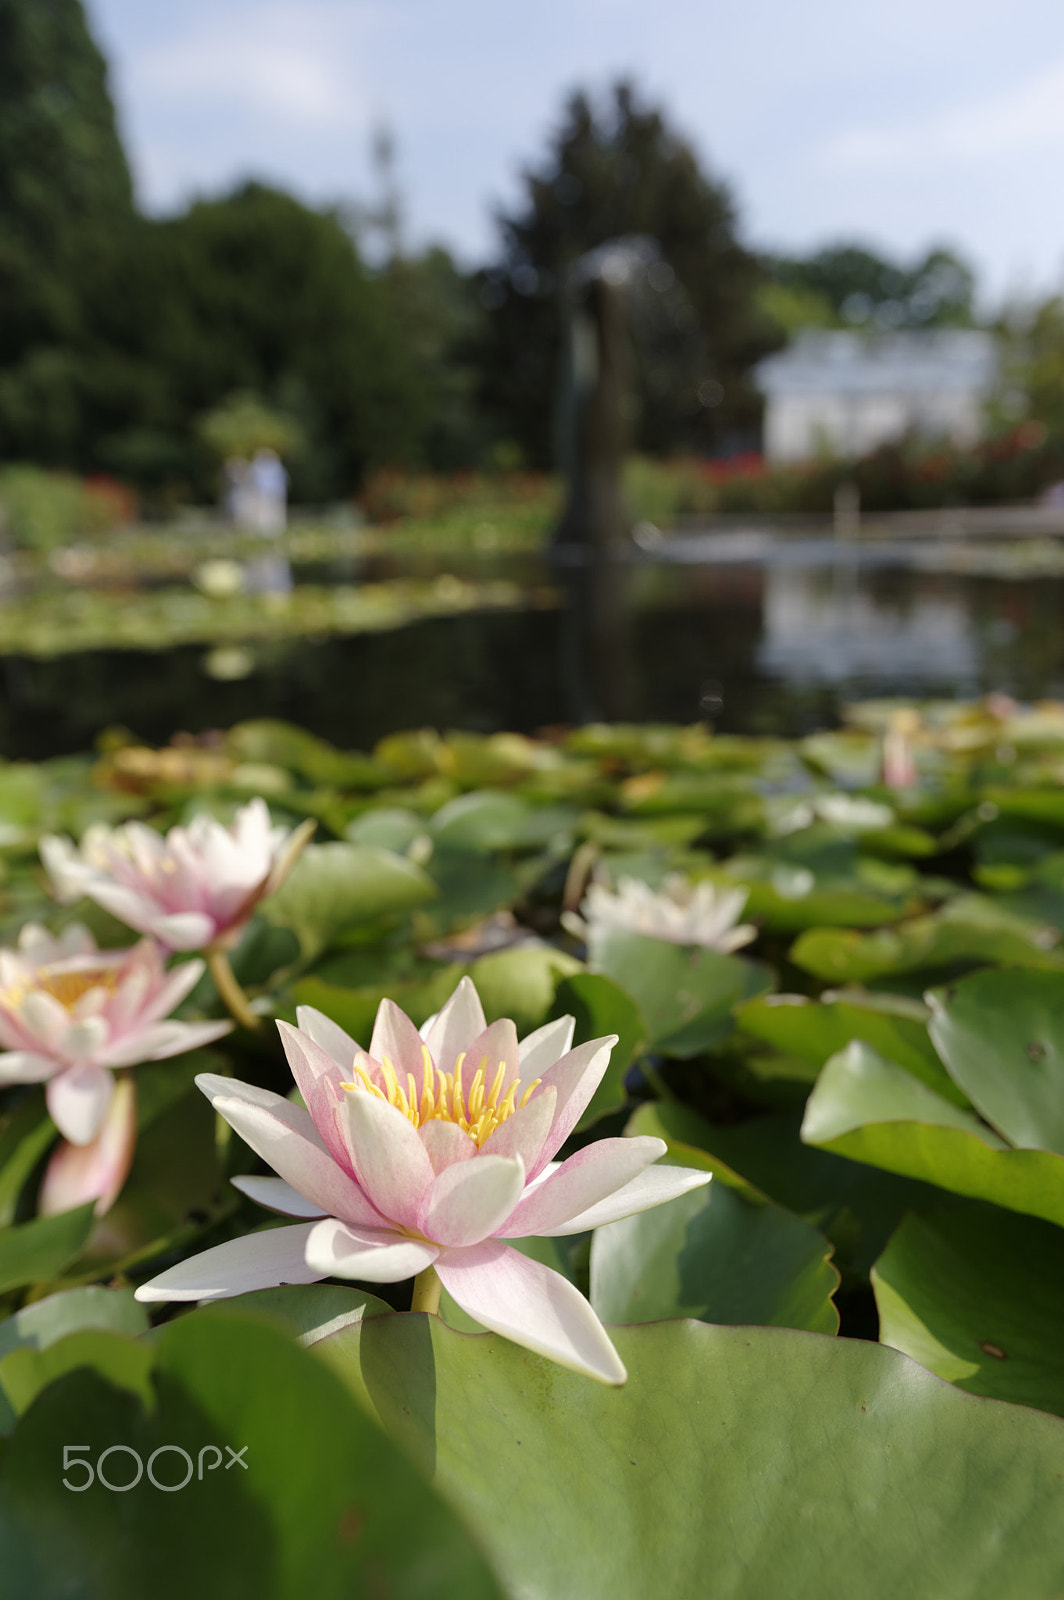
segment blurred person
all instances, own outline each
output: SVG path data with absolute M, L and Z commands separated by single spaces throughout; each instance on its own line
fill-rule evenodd
M 269 537 L 275 537 L 284 531 L 286 526 L 286 503 L 288 475 L 276 452 L 268 448 L 261 448 L 255 454 L 248 471 L 250 501 L 248 526 L 255 531 Z

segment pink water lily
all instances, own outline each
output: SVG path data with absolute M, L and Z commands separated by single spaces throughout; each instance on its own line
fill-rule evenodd
M 18 950 L 0 950 L 0 1085 L 45 1081 L 48 1109 L 58 1129 L 71 1144 L 87 1145 L 96 1137 L 108 1111 L 114 1089 L 112 1070 L 177 1055 L 218 1038 L 230 1030 L 229 1022 L 189 1023 L 166 1019 L 202 976 L 203 962 L 190 961 L 167 973 L 159 946 L 147 939 L 128 949 L 99 950 L 88 930 L 73 924 L 56 939 L 40 926 L 28 924 L 21 931 Z
M 37 1209 L 40 1216 L 53 1215 L 94 1201 L 96 1215 L 101 1216 L 108 1211 L 120 1192 L 132 1166 L 137 1136 L 137 1098 L 135 1078 L 128 1070 L 118 1076 L 102 1125 L 89 1143 L 78 1145 L 63 1139 L 51 1154 L 38 1194 Z
M 233 947 L 259 901 L 279 888 L 316 826 L 311 820 L 294 830 L 272 825 L 266 803 L 259 797 L 238 809 L 229 828 L 207 815 L 196 816 L 186 827 L 174 827 L 165 835 L 136 820 L 113 829 L 101 824 L 88 828 L 79 848 L 62 836 L 44 836 L 40 843 L 41 858 L 62 900 L 89 897 L 128 925 L 155 938 L 168 949 L 183 951 Z
M 141 1301 L 217 1299 L 283 1283 L 311 1283 L 331 1275 L 371 1283 L 416 1278 L 414 1309 L 431 1309 L 437 1279 L 458 1305 L 484 1327 L 578 1371 L 613 1384 L 625 1382 L 625 1369 L 591 1306 L 570 1282 L 506 1242 L 534 1235 L 556 1237 L 578 1233 L 656 1205 L 709 1181 L 709 1173 L 651 1165 L 667 1148 L 659 1138 L 611 1138 L 589 1144 L 560 1164 L 553 1159 L 581 1117 L 606 1070 L 615 1035 L 571 1048 L 573 1019 L 550 1022 L 519 1043 L 513 1022 L 504 1019 L 487 1026 L 476 989 L 467 977 L 421 1034 L 394 1003 L 381 1003 L 368 1053 L 322 1013 L 302 1007 L 297 1030 L 279 1022 L 288 1059 L 307 1109 L 270 1092 L 209 1074 L 196 1079 L 217 1110 L 278 1174 L 232 1180 L 250 1198 L 300 1222 L 230 1241 L 161 1274 L 136 1292 Z

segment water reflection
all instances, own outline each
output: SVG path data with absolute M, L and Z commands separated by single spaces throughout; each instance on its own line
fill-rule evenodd
M 978 680 L 980 651 L 966 596 L 913 593 L 909 584 L 904 594 L 878 592 L 868 579 L 862 586 L 856 573 L 809 571 L 789 567 L 768 567 L 764 573 L 761 609 L 761 639 L 756 658 L 759 670 L 797 684 L 818 683 L 845 685 L 856 681 L 882 687 L 882 693 L 939 682 L 944 689 L 967 693 Z
M 967 695 L 997 688 L 1027 699 L 1064 694 L 1063 578 L 1048 576 L 1006 578 L 922 570 L 880 550 L 841 548 L 822 538 L 784 543 L 768 539 L 755 548 L 735 540 L 719 560 L 644 559 L 612 566 L 605 580 L 611 587 L 592 636 L 578 621 L 582 586 L 603 581 L 602 571 L 581 570 L 574 581 L 528 558 L 491 560 L 492 574 L 516 576 L 538 603 L 518 612 L 487 612 L 429 619 L 394 631 L 323 640 L 291 639 L 247 645 L 253 667 L 244 675 L 205 675 L 203 645 L 158 652 L 103 651 L 44 660 L 0 655 L 0 753 L 9 758 L 88 748 L 101 727 L 123 723 L 145 740 L 164 743 L 175 729 L 201 731 L 255 716 L 280 716 L 305 724 L 342 746 L 363 749 L 399 725 L 533 730 L 592 716 L 682 721 L 708 717 L 727 731 L 799 733 L 831 719 L 845 699 L 871 695 Z M 573 656 L 591 637 L 597 646 L 590 664 Z M 558 597 L 553 609 L 541 603 L 545 586 Z

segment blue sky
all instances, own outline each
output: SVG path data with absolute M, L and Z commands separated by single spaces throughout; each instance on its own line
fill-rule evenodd
M 803 250 L 833 239 L 858 237 L 907 257 L 938 240 L 953 244 L 973 258 L 990 298 L 1049 290 L 1064 280 L 1064 214 L 1059 201 L 1064 160 L 1064 9 L 1057 0 L 698 0 L 324 0 L 86 0 L 90 21 L 112 64 L 112 81 L 143 204 L 162 211 L 251 174 L 278 181 L 311 200 L 370 199 L 369 134 L 383 118 L 396 134 L 409 240 L 440 239 L 469 262 L 490 253 L 492 205 L 512 200 L 522 163 L 538 155 L 567 91 L 578 84 L 601 89 L 619 74 L 631 74 L 692 140 L 708 168 L 731 184 L 747 241 L 758 246 Z

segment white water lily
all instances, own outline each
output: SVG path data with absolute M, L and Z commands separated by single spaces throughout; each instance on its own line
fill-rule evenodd
M 18 950 L 0 949 L 0 1085 L 45 1081 L 47 1107 L 61 1134 L 75 1146 L 93 1142 L 104 1123 L 115 1088 L 111 1071 L 180 1054 L 212 1041 L 231 1031 L 229 1022 L 188 1023 L 166 1019 L 191 990 L 205 969 L 200 961 L 190 961 L 167 973 L 160 949 L 150 939 L 121 950 L 99 950 L 87 929 L 73 924 L 55 939 L 43 928 L 30 923 L 20 931 Z
M 307 1109 L 266 1090 L 207 1074 L 196 1080 L 215 1108 L 278 1174 L 232 1180 L 250 1198 L 299 1222 L 230 1241 L 163 1273 L 136 1291 L 140 1301 L 213 1300 L 283 1283 L 309 1283 L 331 1276 L 374 1283 L 416 1278 L 413 1310 L 434 1310 L 441 1286 L 480 1325 L 573 1369 L 612 1384 L 625 1382 L 625 1369 L 591 1306 L 567 1279 L 516 1250 L 509 1239 L 568 1236 L 635 1213 L 708 1183 L 709 1173 L 653 1164 L 667 1149 L 656 1137 L 612 1138 L 590 1143 L 560 1164 L 553 1159 L 585 1110 L 605 1071 L 615 1035 L 571 1048 L 573 1018 L 548 1023 L 519 1043 L 513 1022 L 504 1019 L 487 1026 L 476 989 L 467 977 L 421 1034 L 392 1001 L 382 1001 L 368 1053 L 322 1013 L 301 1007 L 298 1030 L 279 1022 L 288 1059 Z
M 153 937 L 170 950 L 229 949 L 235 944 L 259 901 L 281 886 L 316 825 L 310 820 L 295 830 L 272 825 L 266 803 L 258 797 L 238 810 L 229 828 L 207 815 L 198 815 L 185 827 L 174 827 L 165 835 L 136 820 L 112 829 L 100 823 L 89 828 L 77 848 L 68 837 L 44 836 L 40 843 L 40 855 L 62 901 L 88 896 L 129 926 Z
M 742 947 L 757 937 L 757 928 L 750 924 L 737 924 L 749 894 L 743 887 L 727 888 L 705 880 L 695 884 L 680 874 L 667 875 L 660 891 L 629 877 L 620 877 L 616 893 L 597 883 L 590 884 L 580 909 L 582 917 L 566 914 L 562 919 L 568 930 L 593 944 L 598 929 L 620 929 L 684 945 L 697 945 L 727 953 Z

